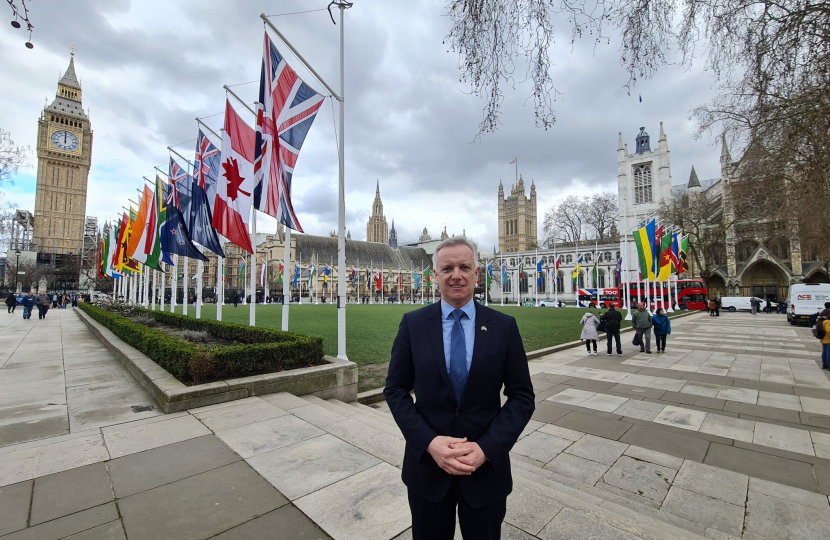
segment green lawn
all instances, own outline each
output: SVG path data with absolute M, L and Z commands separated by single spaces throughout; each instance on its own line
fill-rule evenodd
M 402 315 L 421 306 L 403 305 L 348 305 L 347 310 L 347 356 L 360 366 L 387 363 Z M 557 308 L 501 307 L 497 305 L 491 307 L 515 317 L 527 352 L 579 339 L 581 328 L 579 321 L 586 310 L 573 308 Z M 337 356 L 337 323 L 336 308 L 331 304 L 322 305 L 291 305 L 290 310 L 290 331 L 322 338 L 325 355 Z M 257 305 L 256 326 L 281 329 L 282 305 Z M 244 324 L 248 324 L 249 306 L 224 305 L 222 320 Z M 202 307 L 202 318 L 215 320 L 215 305 Z M 188 316 L 195 317 L 195 309 L 188 305 Z M 631 326 L 629 322 L 624 321 L 623 327 Z M 181 306 L 177 306 L 177 313 L 181 313 Z

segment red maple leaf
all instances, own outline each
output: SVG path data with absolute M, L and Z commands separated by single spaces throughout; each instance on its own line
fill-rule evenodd
M 233 158 L 227 158 L 229 159 L 222 164 L 224 171 L 223 177 L 227 178 L 227 193 L 228 199 L 232 201 L 238 199 L 238 192 L 250 197 L 251 194 L 239 188 L 245 179 L 240 176 L 237 159 Z

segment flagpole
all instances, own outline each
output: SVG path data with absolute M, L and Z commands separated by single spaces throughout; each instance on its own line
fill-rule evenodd
M 166 277 L 166 273 L 163 271 L 159 279 L 161 287 L 161 293 L 159 297 L 160 301 L 160 311 L 164 313 L 165 303 L 165 299 L 166 285 L 165 281 Z M 166 263 L 164 263 L 168 273 L 169 271 L 169 267 L 168 269 Z
M 268 299 L 269 295 L 268 278 L 267 272 L 268 270 L 268 251 L 266 248 L 265 256 L 263 262 L 263 266 L 261 272 L 261 279 L 264 289 L 264 304 L 267 304 Z
M 520 299 L 521 295 L 520 286 L 520 273 L 517 268 L 516 275 L 516 284 L 517 306 L 519 307 L 521 306 Z M 520 262 L 520 267 L 524 264 Z
M 299 271 L 297 277 L 297 282 L 296 286 L 298 290 L 298 301 L 299 305 L 302 305 L 302 284 L 300 278 L 301 278 L 302 264 L 302 253 L 298 251 L 298 267 Z
M 152 287 L 151 310 L 155 312 L 156 306 L 157 282 L 157 270 L 153 269 L 152 272 Z
M 289 329 L 289 309 L 291 288 L 288 276 L 291 260 L 290 233 L 291 229 L 285 225 L 284 246 L 283 288 L 283 300 L 282 313 L 281 330 L 287 332 Z M 287 288 L 289 294 L 285 294 Z
M 360 289 L 359 284 L 360 286 L 359 280 L 360 274 L 362 271 L 360 265 L 359 257 L 357 260 L 356 285 L 356 291 L 357 303 L 360 304 Z
M 225 258 L 217 255 L 217 272 L 215 289 L 217 290 L 216 313 L 216 321 L 222 321 L 222 308 L 224 304 L 224 290 Z M 220 239 L 220 244 L 222 248 L 222 252 L 225 253 L 225 241 Z
M 196 297 L 196 319 L 200 319 L 201 315 L 203 287 L 203 282 L 204 260 L 199 259 L 197 266 Z M 200 253 L 202 250 L 200 247 Z
M 170 312 L 175 313 L 176 300 L 177 286 L 177 278 L 179 269 L 178 258 L 178 254 L 174 254 L 173 264 L 175 269 L 173 273 L 171 273 L 171 291 Z
M 184 272 L 182 285 L 183 289 L 182 316 L 187 316 L 188 306 L 188 295 L 189 289 L 188 285 L 189 263 L 188 257 L 184 257 L 184 262 L 183 266 Z
M 252 252 L 250 256 L 251 265 L 250 272 L 251 303 L 249 309 L 249 326 L 254 327 L 256 319 L 256 253 L 257 249 L 256 236 L 256 212 L 252 203 L 251 205 L 250 215 L 251 229 L 251 236 Z
M 535 304 L 538 304 L 538 291 L 539 281 L 541 277 L 541 273 L 539 270 L 539 266 L 538 247 L 535 251 L 535 256 L 536 272 L 535 297 Z
M 345 257 L 345 86 L 344 63 L 344 11 L 351 7 L 351 3 L 342 0 L 336 4 L 340 11 L 340 91 L 339 124 L 339 178 L 338 201 L 338 274 L 344 277 L 346 268 Z M 338 359 L 347 360 L 346 343 L 346 330 L 345 279 L 338 279 Z
M 318 288 L 318 281 L 314 275 L 315 297 L 315 305 L 319 305 Z M 319 267 L 319 255 L 317 255 L 317 267 Z
M 383 265 L 383 261 L 381 261 L 380 281 L 381 303 L 382 306 L 385 302 L 384 287 L 384 278 Z

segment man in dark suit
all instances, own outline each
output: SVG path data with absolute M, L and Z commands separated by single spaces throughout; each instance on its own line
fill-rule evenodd
M 512 488 L 509 452 L 528 422 L 535 408 L 534 395 L 522 341 L 514 318 L 475 303 L 472 298 L 478 269 L 473 245 L 465 237 L 452 237 L 440 243 L 433 256 L 434 273 L 440 286 L 441 302 L 405 314 L 393 346 L 384 396 L 406 440 L 402 478 L 408 489 L 414 540 L 451 540 L 454 536 L 456 507 L 463 536 L 466 540 L 500 539 L 500 528 L 506 512 L 506 499 Z M 508 400 L 501 406 L 502 388 Z M 410 396 L 413 389 L 418 403 Z

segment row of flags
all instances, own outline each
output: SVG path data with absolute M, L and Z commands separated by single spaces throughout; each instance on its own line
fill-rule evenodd
M 137 211 L 132 208 L 117 223 L 107 223 L 99 251 L 99 275 L 117 277 L 133 272 L 141 273 L 143 266 L 160 270 L 162 262 L 173 265 L 172 254 L 205 261 L 209 260 L 194 243 L 224 258 L 223 241 L 228 240 L 250 253 L 254 252 L 249 227 L 253 209 L 272 216 L 289 228 L 302 232 L 290 195 L 293 174 L 301 148 L 324 98 L 299 78 L 282 56 L 266 31 L 265 35 L 255 127 L 251 127 L 238 115 L 227 98 L 221 144 L 217 145 L 199 126 L 191 174 L 188 162 L 184 167 L 171 155 L 166 183 L 157 174 L 154 190 L 145 185 Z
M 662 282 L 667 281 L 673 273 L 679 275 L 688 270 L 687 258 L 688 244 L 688 235 L 666 229 L 661 225 L 657 225 L 656 220 L 652 218 L 642 227 L 632 232 L 638 256 L 638 265 L 641 279 Z

